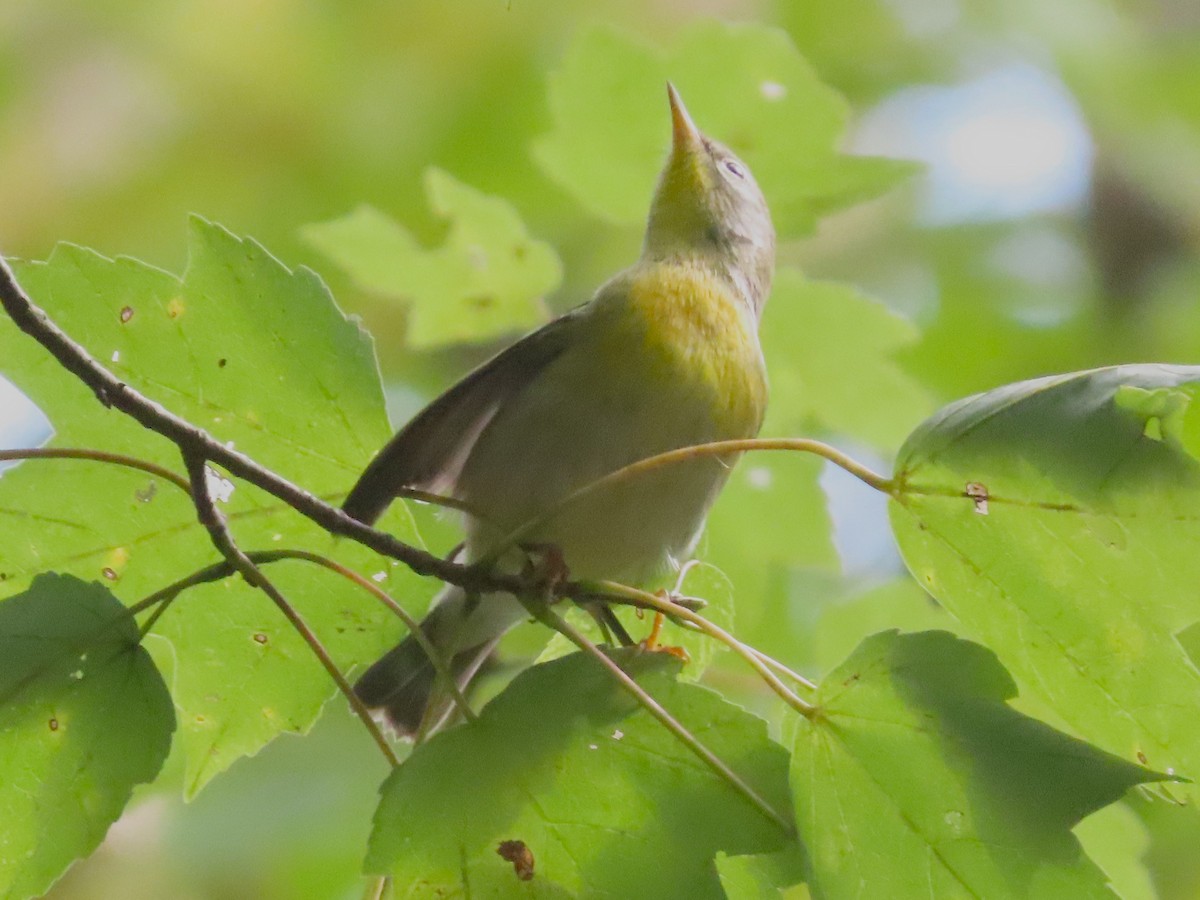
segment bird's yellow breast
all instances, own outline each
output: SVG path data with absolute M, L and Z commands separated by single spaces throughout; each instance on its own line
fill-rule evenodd
M 625 353 L 650 369 L 644 374 L 668 393 L 681 391 L 705 393 L 711 397 L 714 431 L 722 438 L 754 436 L 760 427 L 767 400 L 767 382 L 754 316 L 725 280 L 697 265 L 682 263 L 648 263 L 633 269 L 618 304 L 623 326 L 611 330 L 615 345 L 608 352 Z

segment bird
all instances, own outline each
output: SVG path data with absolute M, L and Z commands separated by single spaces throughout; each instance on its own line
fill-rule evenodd
M 699 131 L 674 86 L 667 84 L 672 142 L 652 199 L 639 259 L 603 284 L 589 301 L 538 328 L 466 375 L 413 417 L 372 460 L 343 502 L 344 512 L 369 526 L 406 490 L 422 490 L 457 498 L 465 509 L 463 557 L 467 563 L 493 557 L 517 565 L 506 543 L 517 529 L 530 546 L 549 548 L 574 579 L 616 579 L 639 586 L 670 573 L 691 557 L 715 498 L 726 482 L 737 456 L 697 458 L 574 495 L 580 489 L 629 464 L 671 450 L 712 441 L 755 437 L 761 428 L 769 391 L 758 331 L 774 271 L 775 235 L 766 200 L 748 167 L 731 150 Z M 413 738 L 443 724 L 453 712 L 448 690 L 437 690 L 434 665 L 411 634 L 364 672 L 354 685 L 357 696 L 401 738 Z M 444 586 L 420 626 L 461 688 L 473 678 L 505 632 L 529 616 L 517 598 L 503 593 L 470 596 L 455 585 Z

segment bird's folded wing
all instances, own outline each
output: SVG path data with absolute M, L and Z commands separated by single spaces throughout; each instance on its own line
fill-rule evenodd
M 415 488 L 440 493 L 450 492 L 477 438 L 500 407 L 524 390 L 569 345 L 572 333 L 581 318 L 582 307 L 551 322 L 499 353 L 463 378 L 414 417 L 373 459 L 342 505 L 346 513 L 368 525 L 378 518 L 402 488 Z

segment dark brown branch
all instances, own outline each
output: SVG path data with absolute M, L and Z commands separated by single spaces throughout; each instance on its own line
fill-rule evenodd
M 338 687 L 392 766 L 398 766 L 400 762 L 368 710 L 318 638 L 299 614 L 260 569 L 237 545 L 213 499 L 208 484 L 208 464 L 201 453 L 184 450 L 184 460 L 188 473 L 199 520 L 208 532 L 214 545 L 224 558 L 251 586 L 264 592 L 271 599 L 309 646 Z

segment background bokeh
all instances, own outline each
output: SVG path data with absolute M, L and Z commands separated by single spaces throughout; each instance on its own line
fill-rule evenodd
M 812 234 L 783 243 L 780 257 L 812 276 L 852 283 L 913 323 L 915 336 L 895 353 L 901 370 L 939 402 L 1021 378 L 1124 361 L 1195 362 L 1200 351 L 1200 5 L 1190 0 L 616 0 L 610 2 L 287 0 L 112 0 L 6 0 L 0 14 L 0 253 L 37 259 L 65 240 L 179 271 L 186 264 L 185 220 L 192 211 L 260 241 L 289 265 L 311 265 L 329 282 L 342 308 L 361 315 L 373 334 L 398 418 L 480 356 L 480 348 L 411 349 L 396 301 L 360 288 L 304 238 L 303 228 L 370 203 L 434 246 L 448 226 L 429 210 L 423 178 L 430 165 L 513 204 L 533 237 L 551 244 L 563 261 L 563 283 L 545 300 L 552 310 L 572 306 L 638 250 L 639 230 L 592 214 L 540 167 L 532 147 L 554 126 L 547 84 L 582 27 L 601 22 L 652 44 L 668 45 L 690 21 L 713 18 L 778 25 L 853 109 L 846 150 L 922 161 L 922 171 L 882 197 L 824 217 Z M 357 897 L 356 872 L 383 766 L 337 703 L 309 738 L 284 737 L 255 759 L 243 761 L 185 808 L 168 786 L 148 790 L 95 857 L 71 870 L 55 897 Z M 901 580 L 880 502 L 834 473 L 823 475 L 841 565 L 791 571 L 785 609 L 738 610 L 742 634 L 812 672 L 836 662 L 871 629 L 942 623 L 938 613 Z M 1186 849 L 1200 839 L 1195 810 L 1135 800 L 1116 809 L 1130 867 L 1122 885 L 1129 896 L 1200 897 L 1200 862 Z M 0 384 L 0 445 L 35 444 L 46 428 L 6 384 Z M 840 436 L 842 444 L 884 467 L 888 449 Z

